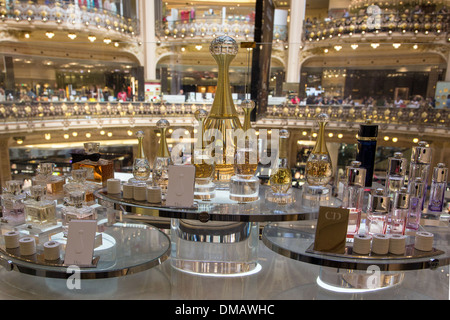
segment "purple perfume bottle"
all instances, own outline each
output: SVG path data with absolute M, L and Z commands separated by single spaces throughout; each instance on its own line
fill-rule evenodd
M 421 216 L 424 197 L 425 183 L 421 177 L 417 177 L 409 183 L 410 205 L 407 222 L 407 229 L 418 230 Z
M 428 211 L 431 213 L 438 213 L 442 212 L 444 201 L 444 196 L 447 183 L 448 168 L 446 168 L 444 163 L 439 163 L 433 170 L 432 182 L 430 190 L 429 202 L 428 207 Z

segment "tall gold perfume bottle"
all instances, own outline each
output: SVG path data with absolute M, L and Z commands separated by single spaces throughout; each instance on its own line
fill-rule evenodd
M 210 149 L 206 147 L 203 139 L 204 133 L 204 122 L 208 115 L 207 111 L 203 109 L 199 109 L 195 111 L 194 116 L 199 124 L 196 135 L 197 139 L 194 145 L 194 150 L 193 163 L 195 167 L 195 179 L 194 198 L 204 200 L 215 198 L 215 185 L 213 181 L 215 169 L 214 159 L 212 158 Z
M 134 183 L 145 183 L 149 178 L 151 170 L 149 162 L 147 158 L 145 157 L 143 144 L 144 136 L 144 132 L 140 130 L 136 132 L 136 136 L 138 140 L 137 154 L 134 160 L 133 167 L 133 178 L 130 179 L 129 182 Z
M 218 65 L 218 75 L 217 88 L 212 106 L 208 117 L 205 122 L 206 141 L 209 143 L 214 141 L 215 151 L 221 153 L 218 155 L 214 153 L 215 161 L 215 181 L 219 188 L 226 188 L 234 171 L 235 140 L 234 131 L 242 128 L 238 115 L 234 105 L 230 88 L 229 73 L 230 62 L 234 59 L 238 52 L 238 46 L 235 40 L 228 36 L 221 36 L 214 39 L 211 43 L 210 48 L 210 52 Z
M 306 179 L 309 185 L 316 186 L 325 186 L 331 180 L 332 176 L 332 164 L 330 156 L 326 145 L 325 136 L 325 128 L 329 120 L 328 114 L 319 114 L 317 118 L 317 122 L 319 127 L 319 131 L 316 143 L 314 148 L 310 154 L 306 164 Z
M 171 157 L 168 146 L 166 136 L 166 132 L 170 125 L 169 121 L 162 119 L 157 122 L 157 126 L 160 130 L 161 138 L 156 156 L 153 165 L 152 175 L 152 179 L 153 185 L 160 187 L 162 192 L 163 198 L 167 192 L 168 180 L 168 169 L 172 162 Z

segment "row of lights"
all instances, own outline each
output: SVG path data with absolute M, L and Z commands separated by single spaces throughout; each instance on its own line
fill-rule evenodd
M 51 31 L 47 31 L 45 34 L 49 39 L 53 39 L 53 38 L 55 35 L 55 33 Z M 97 37 L 93 35 L 89 35 L 88 38 L 88 40 L 92 43 L 96 41 L 97 39 Z M 77 37 L 78 36 L 74 33 L 68 33 L 68 38 L 72 39 L 70 40 L 75 40 Z M 105 38 L 104 37 L 103 42 L 108 45 L 112 43 L 113 41 L 113 40 L 109 38 Z M 24 36 L 26 39 L 30 39 L 31 38 L 31 34 L 29 33 L 25 33 Z M 119 47 L 119 42 L 115 41 L 114 41 L 114 45 L 115 47 Z
M 112 132 L 107 132 L 103 130 L 101 132 L 100 130 L 100 135 L 105 136 L 105 135 L 112 138 L 113 134 Z M 45 140 L 47 140 L 48 141 L 52 139 L 52 135 L 49 133 L 45 133 L 44 136 Z M 85 134 L 85 137 L 88 138 L 88 139 L 92 137 L 92 133 L 89 132 Z M 67 133 L 63 135 L 63 138 L 66 139 L 66 140 L 70 138 L 70 135 Z M 75 131 L 71 133 L 73 137 L 78 137 L 78 132 Z M 132 134 L 134 133 L 130 130 L 126 133 L 130 136 L 134 135 Z M 23 140 L 21 140 L 16 142 L 19 144 L 23 144 Z
M 371 43 L 370 45 L 373 49 L 377 49 L 380 45 L 379 43 Z M 393 43 L 392 46 L 396 49 L 400 48 L 402 44 L 398 43 Z M 340 45 L 336 45 L 335 44 L 334 49 L 339 52 L 343 47 Z M 355 50 L 360 46 L 357 44 L 352 44 L 350 47 L 354 50 Z M 415 44 L 411 47 L 415 50 L 416 50 L 419 48 L 417 44 Z M 324 53 L 328 53 L 330 49 L 326 48 L 324 49 Z

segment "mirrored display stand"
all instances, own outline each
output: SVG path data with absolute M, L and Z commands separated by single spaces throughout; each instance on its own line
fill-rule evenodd
M 450 264 L 450 242 L 448 236 L 448 222 L 436 220 L 425 221 L 418 231 L 426 231 L 435 234 L 432 251 L 421 251 L 414 248 L 415 231 L 407 230 L 405 253 L 401 255 L 388 254 L 384 255 L 378 255 L 371 253 L 365 255 L 357 254 L 352 251 L 353 246 L 352 239 L 347 239 L 345 253 L 341 254 L 325 253 L 314 250 L 315 231 L 316 221 L 277 222 L 266 225 L 262 233 L 262 241 L 268 248 L 281 255 L 303 262 L 321 266 L 320 274 L 317 280 L 317 284 L 327 290 L 338 292 L 359 293 L 376 291 L 396 286 L 403 281 L 405 272 L 409 270 L 434 269 Z M 364 216 L 361 223 L 364 230 Z
M 294 201 L 287 204 L 280 204 L 267 201 L 265 194 L 268 186 L 260 185 L 258 200 L 251 202 L 241 202 L 230 200 L 229 190 L 216 190 L 214 198 L 207 200 L 196 199 L 192 208 L 167 207 L 164 203 L 157 205 L 142 201 L 123 199 L 122 194 L 108 194 L 106 189 L 98 190 L 95 194 L 101 201 L 114 203 L 115 207 L 130 214 L 146 215 L 170 218 L 171 224 L 171 236 L 172 246 L 171 263 L 173 267 L 185 272 L 189 272 L 202 275 L 219 275 L 224 276 L 252 274 L 259 270 L 257 249 L 260 232 L 260 223 L 274 221 L 289 221 L 313 219 L 317 218 L 318 208 L 305 207 L 302 203 L 302 190 L 293 187 Z M 340 205 L 340 201 L 334 198 L 330 198 L 325 205 L 336 206 Z
M 4 223 L 0 224 L 2 235 L 12 231 L 20 232 L 20 237 L 34 237 L 36 242 L 36 249 L 33 255 L 22 255 L 19 248 L 12 249 L 6 248 L 4 235 L 0 237 L 0 264 L 10 271 L 14 270 L 19 272 L 42 277 L 67 279 L 74 274 L 75 268 L 79 275 L 79 279 L 97 279 L 123 276 L 143 271 L 159 265 L 169 257 L 171 244 L 168 236 L 161 231 L 149 225 L 130 220 L 115 219 L 122 216 L 119 211 L 95 205 L 98 219 L 98 225 L 92 262 L 90 266 L 72 266 L 64 264 L 64 255 L 67 239 L 64 235 L 60 219 L 56 225 L 42 229 L 37 229 L 27 225 L 12 227 Z M 61 243 L 60 258 L 50 261 L 45 259 L 43 244 L 52 240 Z M 56 211 L 60 218 L 60 206 Z

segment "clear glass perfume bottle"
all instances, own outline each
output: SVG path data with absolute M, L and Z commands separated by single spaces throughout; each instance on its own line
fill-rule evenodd
M 384 188 L 377 188 L 370 193 L 368 199 L 368 203 L 366 213 L 366 220 L 365 225 L 366 229 L 366 233 L 371 235 L 378 234 L 385 234 L 387 231 L 388 221 L 388 217 L 390 213 L 390 207 L 391 199 L 385 192 Z
M 144 131 L 137 131 L 136 136 L 138 140 L 137 154 L 134 160 L 133 167 L 133 178 L 130 179 L 129 182 L 136 183 L 145 183 L 149 178 L 151 171 L 150 164 L 148 160 L 145 156 L 143 144 L 144 135 Z
M 394 194 L 393 202 L 389 218 L 388 227 L 388 234 L 405 234 L 406 227 L 406 223 L 409 211 L 410 203 L 410 195 L 406 187 L 402 187 L 397 191 Z
M 85 205 L 85 196 L 84 192 L 80 191 L 74 191 L 69 194 L 68 200 L 65 205 L 61 210 L 63 229 L 64 236 L 68 236 L 67 235 L 70 220 L 96 220 L 96 216 L 95 211 L 92 207 Z
M 71 178 L 69 178 L 67 182 L 64 186 L 64 197 L 67 202 L 70 193 L 75 191 L 84 192 L 85 196 L 85 200 L 86 204 L 91 205 L 95 203 L 94 193 L 96 186 L 86 181 L 87 175 L 87 171 L 86 167 L 81 169 L 71 170 Z
M 30 224 L 34 227 L 43 228 L 51 226 L 57 224 L 56 213 L 56 204 L 54 200 L 46 200 L 46 187 L 41 185 L 35 185 L 30 188 L 31 198 L 25 200 L 25 207 L 26 223 Z
M 48 199 L 52 199 L 54 200 L 58 199 L 62 199 L 64 195 L 64 189 L 65 179 L 62 177 L 53 175 L 53 172 L 55 164 L 53 163 L 40 163 L 37 169 L 37 175 L 32 178 L 32 185 L 41 185 L 47 188 L 46 194 Z
M 425 141 L 420 141 L 416 147 L 415 145 L 412 149 L 411 159 L 410 163 L 408 181 L 410 183 L 415 181 L 415 178 L 420 177 L 424 184 L 423 193 L 422 208 L 425 201 L 428 186 L 428 182 L 430 171 L 432 156 L 432 150 Z
M 307 183 L 312 186 L 325 186 L 331 180 L 333 172 L 331 159 L 326 145 L 325 136 L 325 128 L 329 120 L 328 114 L 323 113 L 318 115 L 317 122 L 319 126 L 319 130 L 315 147 L 313 148 L 306 163 L 306 169 L 305 171 Z
M 444 203 L 444 197 L 447 184 L 448 172 L 448 168 L 446 168 L 444 163 L 440 163 L 434 168 L 433 172 L 429 198 L 428 211 L 430 213 L 438 213 L 442 212 L 443 207 Z
M 227 189 L 231 178 L 234 173 L 234 163 L 226 159 L 234 159 L 235 153 L 235 138 L 233 134 L 237 129 L 243 129 L 232 98 L 229 76 L 229 68 L 232 61 L 237 55 L 239 48 L 237 42 L 232 38 L 228 36 L 218 36 L 210 43 L 210 52 L 218 66 L 218 75 L 217 88 L 212 106 L 208 117 L 205 121 L 205 127 L 206 141 L 208 144 L 213 141 L 215 145 L 215 151 L 220 150 L 220 155 L 215 154 L 215 172 L 214 179 L 217 188 Z
M 3 194 L 1 195 L 2 213 L 2 220 L 6 220 L 8 224 L 14 226 L 26 223 L 25 222 L 25 210 L 24 203 L 25 195 L 22 190 L 22 182 L 17 180 L 6 181 L 6 187 Z
M 194 147 L 193 165 L 195 166 L 195 186 L 194 197 L 197 199 L 207 200 L 215 197 L 215 185 L 213 181 L 214 177 L 215 164 L 211 154 L 211 150 L 205 147 L 204 138 L 204 123 L 208 115 L 207 111 L 203 109 L 198 109 L 194 112 L 194 116 L 198 122 L 198 128 L 196 134 L 196 140 Z
M 162 192 L 164 198 L 167 191 L 168 181 L 168 169 L 172 162 L 171 157 L 168 146 L 166 136 L 166 132 L 170 125 L 169 121 L 162 119 L 157 122 L 157 126 L 160 130 L 161 138 L 156 156 L 153 164 L 152 175 L 152 181 L 153 185 L 160 187 Z
M 231 178 L 230 185 L 230 199 L 242 202 L 249 202 L 259 200 L 259 179 L 255 176 L 258 166 L 258 142 L 256 133 L 254 129 L 252 129 L 250 119 L 251 113 L 255 106 L 254 102 L 250 100 L 245 100 L 240 104 L 244 112 L 244 126 L 242 131 L 238 131 L 238 139 L 236 147 L 234 174 Z
M 352 237 L 357 234 L 358 234 L 360 226 L 361 220 L 361 214 L 363 207 L 364 188 L 366 176 L 366 168 L 360 168 L 361 162 L 357 161 L 353 161 L 350 166 L 346 168 L 346 177 L 347 177 L 343 193 L 342 208 L 349 209 L 349 218 L 347 232 L 347 237 Z
M 421 177 L 416 177 L 412 182 L 411 180 L 408 186 L 408 190 L 410 194 L 410 206 L 407 221 L 406 228 L 414 230 L 418 230 L 420 223 L 421 216 L 422 212 L 422 206 L 424 198 L 425 184 Z
M 101 156 L 99 152 L 100 144 L 95 142 L 84 143 L 84 153 L 80 154 L 72 154 L 72 169 L 87 168 L 87 180 L 102 184 L 103 187 L 105 187 L 108 179 L 114 178 L 114 165 L 113 161 L 101 158 Z
M 405 180 L 407 161 L 403 156 L 402 152 L 396 152 L 393 157 L 388 157 L 388 165 L 386 181 L 385 186 L 387 194 L 392 197 L 395 193 L 405 186 Z
M 290 134 L 288 130 L 282 129 L 279 133 L 279 138 L 278 159 L 277 166 L 273 170 L 273 172 L 270 177 L 270 186 L 273 193 L 277 195 L 287 195 L 292 186 L 292 175 L 291 171 L 289 167 L 288 156 L 288 139 Z

